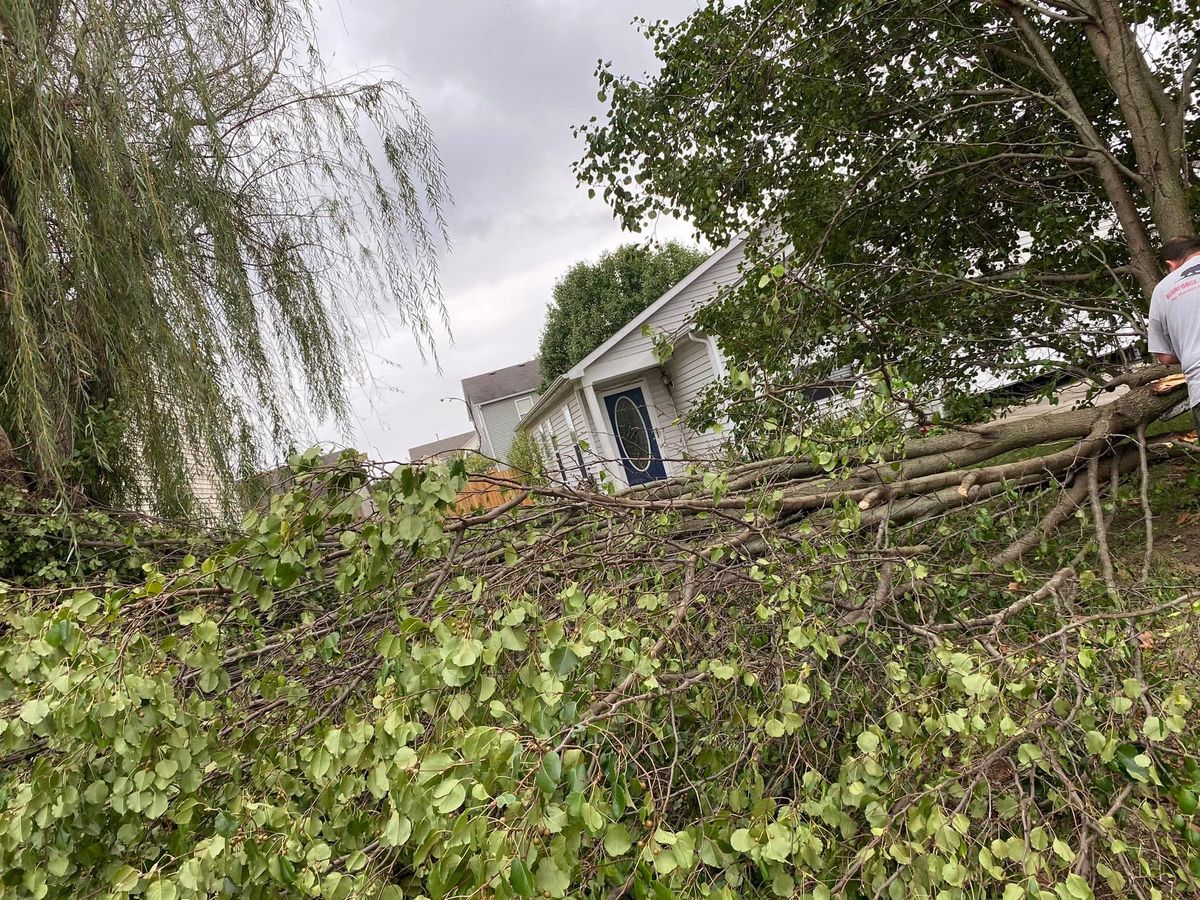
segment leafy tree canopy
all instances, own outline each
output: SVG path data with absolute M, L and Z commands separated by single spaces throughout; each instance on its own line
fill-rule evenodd
M 587 146 L 578 177 L 602 193 L 629 228 L 662 213 L 684 217 L 715 244 L 749 225 L 767 267 L 788 246 L 787 272 L 759 288 L 757 281 L 707 315 L 757 400 L 769 393 L 786 409 L 779 388 L 820 379 L 842 364 L 890 371 L 931 390 L 965 386 L 981 372 L 1008 372 L 1054 364 L 1083 374 L 1098 371 L 1097 358 L 1140 337 L 1148 295 L 1158 276 L 1153 239 L 1192 232 L 1196 177 L 1192 162 L 1198 131 L 1193 86 L 1200 46 L 1200 7 L 1172 1 L 1071 0 L 970 2 L 710 2 L 682 22 L 645 25 L 663 67 L 647 80 L 598 69 L 608 119 L 579 128 Z
M 659 247 L 627 244 L 605 253 L 595 262 L 578 262 L 555 285 L 539 347 L 539 360 L 543 389 L 587 355 L 702 262 L 705 254 L 676 242 L 669 242 Z
M 359 77 L 328 79 L 313 43 L 307 5 L 291 0 L 84 0 L 69 3 L 14 0 L 0 4 L 0 72 L 4 85 L 0 125 L 0 467 L 25 471 L 25 485 L 50 489 L 81 481 L 95 498 L 179 509 L 189 501 L 189 470 L 201 469 L 225 486 L 258 464 L 263 442 L 284 446 L 296 408 L 337 416 L 346 413 L 345 379 L 358 363 L 351 326 L 382 315 L 399 316 L 427 346 L 431 320 L 442 313 L 433 269 L 446 183 L 423 118 L 400 84 Z

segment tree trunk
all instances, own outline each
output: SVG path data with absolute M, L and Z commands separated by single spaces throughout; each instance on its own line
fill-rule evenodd
M 1099 178 L 1124 234 L 1130 252 L 1131 266 L 1144 297 L 1148 300 L 1160 277 L 1157 260 L 1145 223 L 1125 176 L 1118 168 L 1105 142 L 1092 123 L 1077 96 L 1067 75 L 1060 66 L 1038 30 L 1026 15 L 1023 8 L 1010 0 L 996 0 L 997 4 L 1009 14 L 1018 35 L 1029 51 L 1039 70 L 1053 88 L 1060 108 L 1067 116 L 1087 150 L 1087 158 Z
M 1084 24 L 1084 29 L 1095 54 L 1117 97 L 1122 116 L 1129 130 L 1142 182 L 1141 187 L 1150 204 L 1152 216 L 1161 240 L 1195 233 L 1179 162 L 1179 147 L 1172 148 L 1168 139 L 1169 113 L 1159 108 L 1156 97 L 1165 97 L 1115 0 L 1094 0 L 1092 19 Z

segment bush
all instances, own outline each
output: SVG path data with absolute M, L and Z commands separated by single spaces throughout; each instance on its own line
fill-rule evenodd
M 541 484 L 546 482 L 546 466 L 542 450 L 534 436 L 524 429 L 519 427 L 514 435 L 507 459 L 509 466 L 523 475 L 527 475 L 533 483 Z

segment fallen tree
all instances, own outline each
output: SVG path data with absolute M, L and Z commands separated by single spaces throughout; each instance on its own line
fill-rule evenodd
M 1146 427 L 1178 401 L 1179 392 L 1154 393 L 1149 374 L 1113 405 L 923 438 L 855 460 L 795 455 L 614 497 L 544 484 L 481 516 L 452 513 L 463 470 L 367 470 L 355 458 L 323 470 L 315 453 L 298 460 L 295 486 L 230 535 L 127 524 L 100 514 L 59 521 L 16 504 L 5 515 L 7 531 L 33 536 L 8 546 L 0 637 L 0 879 L 15 895 L 48 896 L 600 897 L 1181 896 L 1200 887 L 1197 825 L 1196 624 L 1200 587 L 1114 570 L 1105 522 L 1158 462 L 1196 450 L 1172 436 L 1146 437 Z

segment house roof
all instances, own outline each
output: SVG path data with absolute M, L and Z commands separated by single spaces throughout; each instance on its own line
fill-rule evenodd
M 540 384 L 541 377 L 537 359 L 532 360 L 463 379 L 461 383 L 464 397 L 470 407 L 511 396 L 536 392 Z
M 474 430 L 414 447 L 409 449 L 409 459 L 413 462 L 422 461 L 446 452 L 464 449 L 477 437 Z

